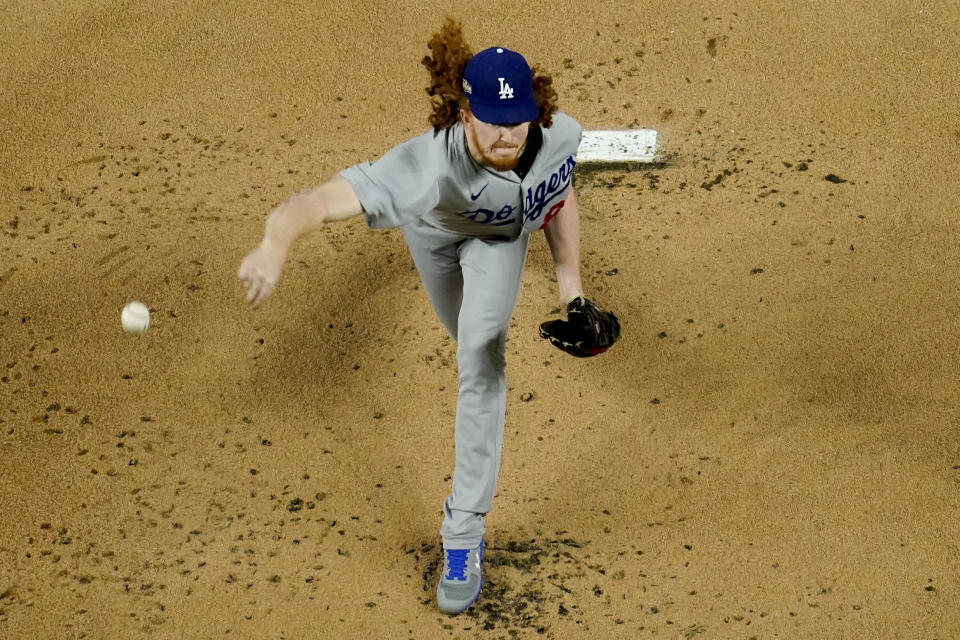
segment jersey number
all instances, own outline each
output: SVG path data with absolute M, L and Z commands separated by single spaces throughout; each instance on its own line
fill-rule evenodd
M 553 205 L 545 216 L 544 221 L 540 227 L 541 231 L 554 217 L 556 217 L 562 209 L 566 201 L 562 200 Z

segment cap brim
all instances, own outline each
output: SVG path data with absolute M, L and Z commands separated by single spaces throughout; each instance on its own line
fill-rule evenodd
M 537 119 L 539 115 L 539 107 L 536 103 L 510 106 L 497 105 L 493 106 L 470 102 L 470 109 L 474 116 L 483 122 L 490 124 L 510 124 L 526 122 L 531 122 Z

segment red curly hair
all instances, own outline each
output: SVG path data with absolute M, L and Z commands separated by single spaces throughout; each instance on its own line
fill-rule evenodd
M 461 89 L 464 70 L 474 51 L 465 43 L 461 23 L 447 17 L 438 33 L 433 34 L 428 44 L 431 54 L 422 58 L 422 64 L 430 72 L 431 84 L 426 90 L 431 99 L 432 113 L 428 119 L 436 132 L 451 127 L 459 120 L 459 109 L 469 110 L 468 102 Z M 532 66 L 534 96 L 541 111 L 534 123 L 547 127 L 551 126 L 553 114 L 558 110 L 558 96 L 552 85 L 552 77 L 539 72 L 539 65 Z

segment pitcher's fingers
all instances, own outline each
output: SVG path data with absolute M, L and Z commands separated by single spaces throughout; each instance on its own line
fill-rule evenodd
M 259 280 L 254 280 L 249 283 L 246 298 L 247 304 L 253 308 L 256 308 L 260 294 L 261 284 Z
M 256 309 L 269 297 L 273 289 L 273 285 L 265 281 L 259 281 L 256 296 L 252 304 L 252 308 Z
M 245 294 L 249 293 L 250 287 L 251 289 L 252 280 L 244 275 L 239 278 Z

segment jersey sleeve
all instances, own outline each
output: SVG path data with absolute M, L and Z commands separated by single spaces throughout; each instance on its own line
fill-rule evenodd
M 363 215 L 370 228 L 386 228 L 402 226 L 414 221 L 433 209 L 439 201 L 439 194 L 437 170 L 434 166 L 432 150 L 425 137 L 421 136 L 398 145 L 376 160 L 351 166 L 340 173 L 351 185 L 363 207 Z
M 582 127 L 576 120 L 564 112 L 558 111 L 554 117 L 554 128 L 558 130 L 561 142 L 565 149 L 569 149 L 569 153 L 576 158 L 582 136 Z

